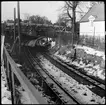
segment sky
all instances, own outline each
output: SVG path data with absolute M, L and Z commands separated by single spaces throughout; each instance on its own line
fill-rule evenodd
M 59 12 L 59 10 L 64 4 L 64 2 L 62 1 L 20 1 L 20 18 L 23 19 L 25 18 L 25 13 L 27 13 L 31 16 L 32 15 L 36 15 L 45 16 L 50 20 L 51 20 L 52 23 L 55 23 L 57 20 Z M 16 18 L 17 16 L 17 1 L 4 1 L 6 2 L 1 2 L 1 20 L 3 21 L 9 19 L 14 19 L 14 8 L 16 8 Z

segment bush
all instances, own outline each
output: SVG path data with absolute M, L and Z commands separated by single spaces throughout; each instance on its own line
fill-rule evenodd
M 71 59 L 74 58 L 75 50 L 73 49 L 71 49 L 71 53 L 67 54 L 66 57 Z
M 76 55 L 77 59 L 78 59 L 82 58 L 83 62 L 88 63 L 93 63 L 95 65 L 100 64 L 102 65 L 103 68 L 104 66 L 103 58 L 95 55 L 88 54 L 82 49 L 76 49 Z M 102 63 L 103 64 L 101 64 L 101 63 Z
M 58 53 L 58 54 L 63 55 L 67 54 L 66 53 L 66 49 L 68 48 L 64 47 L 60 49 Z

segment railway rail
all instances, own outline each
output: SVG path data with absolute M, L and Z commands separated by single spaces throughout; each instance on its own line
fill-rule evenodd
M 60 61 L 68 66 L 77 70 L 83 74 L 87 76 L 101 84 L 105 85 L 105 80 L 103 80 L 97 77 L 95 77 L 86 73 L 86 71 L 85 73 L 83 69 L 85 68 L 81 68 L 75 65 L 71 64 L 70 64 L 67 62 L 66 62 L 59 58 L 55 56 L 51 56 L 58 61 Z M 104 86 L 104 88 L 105 88 L 105 87 Z
M 98 95 L 102 97 L 105 96 L 105 85 L 99 81 L 96 80 L 91 78 L 90 76 L 84 74 L 72 67 L 71 67 L 64 63 L 58 60 L 51 55 L 46 53 L 42 53 L 43 56 L 53 64 L 67 74 L 75 79 L 81 83 L 85 84 L 89 84 L 90 86 L 90 84 L 96 87 L 93 87 L 95 88 L 89 89 Z
M 66 67 L 61 68 L 62 64 L 60 67 L 58 63 L 58 67 L 56 68 L 58 68 L 73 78 L 82 84 L 86 85 L 87 84 L 89 86 L 93 86 L 93 88 L 88 87 L 91 91 L 101 97 L 104 97 L 105 95 L 105 88 L 102 88 L 102 85 L 100 88 L 96 82 L 95 84 L 96 80 L 95 82 L 92 80 L 89 81 L 90 78 L 86 80 L 85 78 L 87 77 L 80 74 L 75 74 L 78 72 L 74 73 L 70 72 L 70 70 L 68 69 L 66 70 Z M 35 51 L 32 47 L 31 50 L 29 46 L 29 48 L 30 52 L 32 56 L 36 58 L 34 51 L 35 53 Z M 43 54 L 40 52 L 38 50 L 37 55 L 38 56 L 39 56 L 39 52 L 41 56 L 42 55 L 46 56 L 45 55 L 45 52 L 43 52 Z M 74 94 L 71 94 L 71 96 L 77 100 L 79 99 L 75 97 Z M 54 59 L 54 63 L 53 63 L 50 61 L 52 64 L 57 65 L 57 63 Z M 39 60 L 38 60 L 37 62 L 43 62 Z M 55 78 L 53 76 L 50 77 Z M 66 91 L 68 91 L 67 88 Z M 66 71 L 63 70 L 65 69 Z M 45 58 L 47 57 L 43 57 Z M 63 88 L 65 88 L 64 86 Z
M 84 73 L 78 70 L 76 69 L 78 68 L 74 68 L 68 65 L 63 62 L 62 62 L 52 55 L 46 53 L 42 53 L 45 58 L 47 59 L 53 64 L 64 72 L 70 76 L 71 76 L 75 79 L 81 83 L 86 84 L 90 84 L 96 87 L 91 89 L 89 89 L 98 95 L 103 96 L 101 97 L 105 96 L 105 84 L 104 84 L 99 81 L 97 81 L 94 77 L 94 79 L 90 77 L 92 76 L 87 75 Z M 78 76 L 75 76 L 76 75 Z
M 83 104 L 74 97 L 69 94 L 68 91 L 61 87 L 61 86 L 58 81 L 57 81 L 53 78 L 54 77 L 50 75 L 40 64 L 41 63 L 40 60 L 36 57 L 38 56 L 33 57 L 31 53 L 28 49 L 27 47 L 27 50 L 28 54 L 27 54 L 29 57 L 31 61 L 32 59 L 32 62 L 36 63 L 38 65 L 40 65 L 38 66 L 42 69 L 38 71 L 40 76 L 40 74 L 45 75 L 45 76 L 41 78 L 45 78 L 45 77 L 47 78 L 43 80 L 47 82 L 45 83 L 48 84 L 47 80 L 48 80 L 50 85 L 51 83 L 55 85 L 55 88 L 58 88 L 55 90 L 52 88 L 51 87 L 49 84 L 49 88 L 51 88 L 52 92 L 53 90 L 56 96 L 56 98 L 57 96 L 60 101 L 61 99 L 61 103 L 66 104 L 66 103 L 71 104 Z M 33 63 L 32 65 L 34 66 Z M 60 91 L 60 95 L 59 93 Z M 59 92 L 56 92 L 57 91 Z
M 37 63 L 35 62 L 33 63 L 33 61 L 31 61 L 31 59 L 30 59 L 32 57 L 28 56 L 28 54 L 26 53 L 26 50 L 24 51 L 25 57 L 27 58 L 26 60 L 28 60 L 28 63 L 30 65 L 30 67 L 33 67 L 33 68 L 39 76 L 40 77 L 39 80 L 43 80 L 43 82 L 45 82 L 48 89 L 50 89 L 51 91 L 54 91 L 52 90 L 51 85 L 52 84 L 52 81 L 51 84 L 48 85 L 48 82 L 47 81 L 45 81 L 45 78 L 49 77 L 45 74 L 41 72 L 41 68 L 37 65 Z M 52 94 L 54 95 L 54 94 L 56 95 L 55 93 L 52 92 Z M 31 70 L 31 72 L 34 72 Z M 36 67 L 34 65 L 36 65 Z M 39 81 L 42 82 L 42 81 Z M 63 102 L 60 102 L 63 103 Z M 42 76 L 42 75 L 44 75 Z M 45 76 L 43 77 L 43 76 Z M 59 99 L 58 100 L 59 101 Z

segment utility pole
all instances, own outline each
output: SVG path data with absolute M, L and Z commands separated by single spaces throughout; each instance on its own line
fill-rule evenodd
M 15 42 L 16 32 L 16 8 L 14 8 L 14 40 Z
M 20 9 L 19 0 L 17 3 L 17 8 L 18 12 L 17 10 L 18 16 L 18 31 L 19 43 L 19 58 L 21 58 L 20 56 L 21 54 L 21 41 L 20 28 Z M 22 61 L 20 59 L 18 60 Z
M 11 76 L 12 82 L 11 87 L 12 85 L 12 100 L 13 98 L 12 103 L 15 104 L 16 104 L 15 89 L 14 84 L 15 80 L 14 79 L 14 74 L 11 70 Z M 16 40 L 17 42 L 16 33 L 16 8 L 14 8 L 14 41 L 12 49 L 13 51 L 13 49 L 15 45 Z M 12 52 L 12 51 L 11 51 L 11 52 Z
M 14 47 L 16 42 L 16 37 L 15 39 L 16 35 L 16 9 L 14 7 L 14 40 L 13 45 L 11 49 L 11 54 L 14 48 L 15 49 Z

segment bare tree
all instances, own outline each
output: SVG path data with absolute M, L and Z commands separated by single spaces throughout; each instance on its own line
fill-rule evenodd
M 29 17 L 29 21 L 32 23 L 41 24 L 50 24 L 48 25 L 52 24 L 50 20 L 46 17 L 44 16 L 42 17 L 38 15 L 33 15 Z
M 68 17 L 71 19 L 72 25 L 72 45 L 73 47 L 74 39 L 75 34 L 76 36 L 75 32 L 75 28 L 76 14 L 76 8 L 79 3 L 79 1 L 65 1 L 64 11 L 65 9 L 67 12 Z M 70 12 L 71 12 L 71 13 L 70 14 Z
M 61 9 L 63 10 L 62 13 L 61 17 L 64 16 L 62 17 L 69 18 L 72 24 L 72 34 L 73 32 L 72 37 L 72 46 L 74 42 L 73 41 L 73 40 L 76 36 L 77 35 L 76 32 L 76 17 L 77 19 L 76 15 L 79 14 L 80 16 L 80 18 L 79 19 L 86 14 L 87 11 L 94 5 L 98 3 L 102 3 L 99 1 L 95 1 L 91 2 L 93 1 L 88 2 L 78 1 L 65 1 L 65 3 L 63 7 Z
M 56 25 L 58 25 L 66 27 L 68 22 L 70 21 L 68 18 L 64 17 L 60 14 L 58 15 L 58 19 L 56 23 L 58 24 Z

